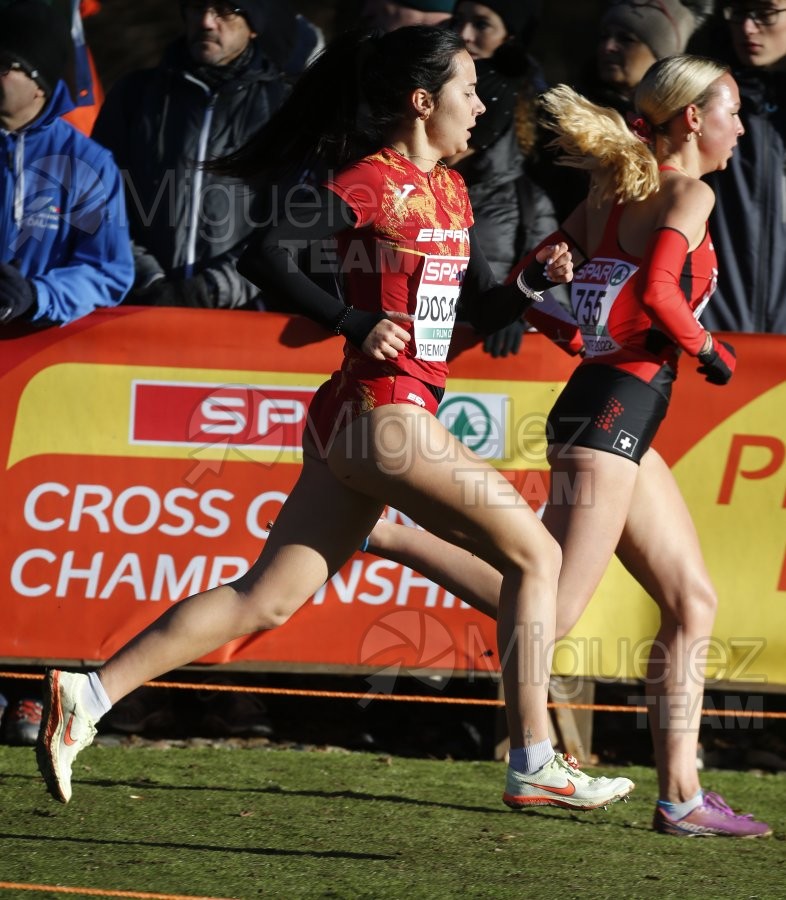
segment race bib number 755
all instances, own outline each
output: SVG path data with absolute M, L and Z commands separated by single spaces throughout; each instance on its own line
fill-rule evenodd
M 588 355 L 595 356 L 616 351 L 620 347 L 609 333 L 608 320 L 613 304 L 625 285 L 637 270 L 635 265 L 615 259 L 595 258 L 581 266 L 575 274 L 571 287 L 571 301 L 575 318 L 580 328 Z

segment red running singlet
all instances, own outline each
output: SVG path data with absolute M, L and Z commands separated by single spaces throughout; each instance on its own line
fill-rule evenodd
M 470 252 L 468 230 L 474 221 L 462 176 L 440 163 L 427 174 L 391 148 L 386 148 L 347 167 L 325 185 L 351 207 L 357 219 L 355 228 L 339 234 L 338 247 L 345 302 L 361 310 L 405 313 L 413 317 L 411 322 L 395 319 L 396 323 L 411 331 L 413 338 L 396 360 L 390 360 L 385 365 L 437 387 L 444 387 L 447 375 L 446 361 L 456 315 L 456 307 Z M 375 377 L 380 366 L 347 342 L 344 352 L 355 377 Z

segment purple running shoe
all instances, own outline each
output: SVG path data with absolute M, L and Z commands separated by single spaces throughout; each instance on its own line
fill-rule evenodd
M 708 792 L 703 795 L 703 803 L 681 819 L 672 819 L 661 807 L 656 807 L 653 822 L 653 829 L 661 833 L 681 837 L 726 836 L 724 837 L 750 838 L 765 837 L 772 835 L 772 829 L 765 823 L 757 821 L 751 814 L 741 815 L 734 812 L 718 793 Z

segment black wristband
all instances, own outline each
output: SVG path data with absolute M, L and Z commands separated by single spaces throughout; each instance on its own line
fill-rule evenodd
M 378 322 L 386 318 L 382 313 L 359 310 L 349 306 L 342 313 L 334 328 L 338 329 L 339 325 L 341 330 L 335 332 L 345 336 L 356 348 L 361 349 L 366 338 Z
M 545 264 L 537 261 L 534 257 L 533 260 L 521 271 L 520 276 L 529 288 L 535 292 L 540 293 L 554 286 L 554 282 L 547 278 L 545 274 Z

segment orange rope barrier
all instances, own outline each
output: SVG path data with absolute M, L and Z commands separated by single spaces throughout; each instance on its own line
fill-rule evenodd
M 168 894 L 102 889 L 68 887 L 39 884 L 30 884 L 7 882 L 0 881 L 0 890 L 18 890 L 36 892 L 71 894 L 86 896 L 126 898 L 135 898 L 135 900 L 229 900 L 229 898 L 199 897 L 191 895 Z
M 144 683 L 145 687 L 191 690 L 203 690 L 313 698 L 392 701 L 397 702 L 430 703 L 452 705 L 504 707 L 504 701 L 500 699 L 489 699 L 438 697 L 419 695 L 398 695 L 378 693 L 371 690 L 364 692 L 323 691 L 288 688 L 258 687 L 196 683 L 154 681 Z M 635 706 L 555 702 L 548 702 L 548 709 L 564 709 L 603 712 L 646 713 L 647 706 Z M 702 715 L 725 717 L 741 715 L 750 718 L 773 719 L 786 719 L 786 712 L 771 712 L 744 710 L 701 709 Z M 0 678 L 8 678 L 41 680 L 42 675 L 0 671 Z

